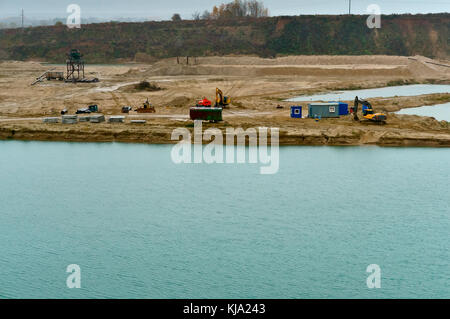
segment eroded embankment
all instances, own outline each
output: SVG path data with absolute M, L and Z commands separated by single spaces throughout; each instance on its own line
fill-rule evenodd
M 173 130 L 180 127 L 179 125 L 167 126 L 160 126 L 144 125 L 140 127 L 136 127 L 129 124 L 120 124 L 112 126 L 107 124 L 101 124 L 97 126 L 89 124 L 79 124 L 69 127 L 58 124 L 51 125 L 39 124 L 30 125 L 26 123 L 8 123 L 0 126 L 0 140 L 27 140 L 50 141 L 83 142 L 114 142 L 160 144 L 170 144 L 178 142 L 171 139 Z M 440 147 L 450 147 L 450 133 L 447 129 L 440 132 L 422 132 L 413 130 L 392 128 L 384 129 L 376 127 L 370 128 L 336 127 L 331 129 L 327 128 L 281 128 L 279 132 L 279 145 L 324 145 L 337 146 L 368 145 L 391 146 L 417 146 Z M 218 127 L 222 132 L 226 137 L 226 127 Z M 188 128 L 192 132 L 193 128 Z M 271 139 L 269 134 L 269 144 Z

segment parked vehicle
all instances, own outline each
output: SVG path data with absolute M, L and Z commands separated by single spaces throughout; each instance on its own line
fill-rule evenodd
M 123 106 L 122 109 L 122 113 L 130 113 L 128 112 L 132 111 L 132 107 L 130 106 Z
M 98 112 L 98 105 L 92 105 L 88 106 L 88 108 L 90 111 L 90 112 L 94 113 Z
M 216 101 L 215 106 L 225 108 L 229 106 L 231 102 L 231 98 L 227 96 L 224 96 L 223 92 L 218 88 L 216 88 Z
M 366 120 L 377 123 L 378 124 L 386 124 L 387 116 L 386 114 L 381 112 L 377 113 L 376 114 L 374 110 L 371 103 L 368 101 L 359 99 L 357 95 L 354 102 L 354 106 L 351 110 L 354 116 L 354 121 L 359 121 L 358 112 L 359 104 L 363 105 L 362 106 L 362 111 L 364 120 Z
M 135 111 L 138 113 L 155 113 L 156 111 L 155 107 L 154 106 L 150 104 L 149 100 L 147 99 L 145 103 L 144 103 L 142 107 L 139 108 Z
M 78 109 L 76 112 L 76 114 L 88 114 L 92 113 L 89 108 L 81 108 L 83 109 Z

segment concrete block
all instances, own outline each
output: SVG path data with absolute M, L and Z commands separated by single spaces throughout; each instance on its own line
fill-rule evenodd
M 62 123 L 65 124 L 76 124 L 78 121 L 78 116 L 76 115 L 63 115 L 62 118 Z
M 79 122 L 90 122 L 91 116 L 84 116 L 79 118 Z
M 43 123 L 59 123 L 60 121 L 61 120 L 57 117 L 48 117 L 50 118 L 45 118 L 43 119 Z
M 93 123 L 98 123 L 105 122 L 105 116 L 103 115 L 94 115 L 90 116 L 90 122 Z
M 111 116 L 108 121 L 110 122 L 108 123 L 124 123 L 125 119 L 125 116 Z

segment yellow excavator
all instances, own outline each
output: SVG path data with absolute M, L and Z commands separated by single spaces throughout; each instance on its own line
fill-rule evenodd
M 218 88 L 216 88 L 216 100 L 215 107 L 220 107 L 224 108 L 230 105 L 231 101 L 230 97 L 226 96 L 224 96 L 223 92 Z
M 359 105 L 360 103 L 362 106 L 362 110 L 363 118 L 372 122 L 374 122 L 380 124 L 386 124 L 387 116 L 385 113 L 375 113 L 372 106 L 370 102 L 366 100 L 360 100 L 357 95 L 354 102 L 354 106 L 351 110 L 353 114 L 354 118 L 355 121 L 359 121 L 358 113 Z

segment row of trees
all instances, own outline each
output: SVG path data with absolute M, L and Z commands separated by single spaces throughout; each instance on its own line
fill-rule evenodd
M 209 22 L 207 27 L 201 27 L 196 23 L 174 23 L 170 22 L 146 23 L 110 23 L 85 25 L 75 32 L 66 28 L 27 28 L 23 30 L 0 30 L 0 59 L 19 60 L 42 59 L 59 64 L 71 46 L 83 52 L 88 63 L 110 63 L 135 59 L 140 62 L 153 63 L 156 59 L 181 56 L 245 55 L 258 55 L 264 57 L 279 55 L 323 54 L 328 55 L 383 54 L 408 56 L 413 55 L 422 55 L 430 57 L 442 56 L 448 52 L 448 26 L 450 22 L 449 13 L 422 16 L 394 15 L 384 17 L 383 27 L 376 32 L 366 27 L 366 16 L 301 16 L 284 18 L 284 28 L 279 28 L 278 18 L 251 19 L 243 19 L 238 22 L 224 19 L 219 23 Z M 436 34 L 436 40 L 430 39 L 429 34 Z
M 269 17 L 269 11 L 264 5 L 262 1 L 254 0 L 234 0 L 233 2 L 221 4 L 220 6 L 214 6 L 212 11 L 205 10 L 202 15 L 198 12 L 194 13 L 193 18 L 194 20 L 198 20 L 205 19 L 203 20 L 214 19 L 229 19 L 245 17 L 254 17 L 252 18 Z

